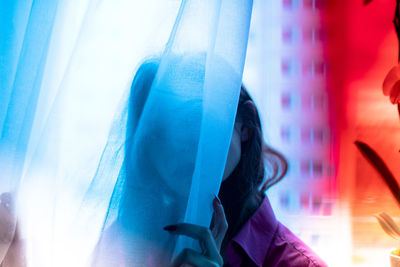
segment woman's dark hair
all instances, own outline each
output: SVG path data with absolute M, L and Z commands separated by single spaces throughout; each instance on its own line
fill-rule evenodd
M 224 243 L 232 238 L 257 209 L 264 198 L 265 191 L 278 182 L 284 177 L 287 171 L 287 162 L 283 155 L 268 146 L 264 143 L 260 118 L 257 110 L 252 99 L 248 93 L 244 85 L 242 85 L 240 95 L 237 112 L 236 119 L 241 121 L 243 126 L 249 130 L 249 139 L 241 143 L 241 157 L 239 162 L 232 174 L 221 184 L 219 195 L 225 211 L 229 227 Z M 141 65 L 136 74 L 132 86 L 129 109 L 126 150 L 130 150 L 132 132 L 134 133 L 142 111 L 145 102 L 159 65 L 159 58 L 147 60 Z M 271 172 L 265 173 L 266 166 Z
M 241 170 L 243 175 L 249 178 L 245 180 L 249 183 L 248 191 L 252 191 L 256 188 L 260 188 L 260 191 L 264 192 L 277 183 L 285 176 L 288 167 L 287 162 L 284 156 L 275 150 L 266 145 L 263 140 L 263 136 L 260 118 L 257 110 L 254 105 L 249 105 L 249 101 L 253 102 L 244 85 L 242 85 L 241 88 L 240 96 L 237 113 L 237 117 L 242 122 L 243 127 L 247 127 L 250 131 L 250 136 L 248 141 L 242 143 L 242 155 Z M 272 173 L 265 180 L 265 173 L 264 158 L 271 167 Z
M 229 242 L 236 234 L 258 208 L 265 196 L 265 191 L 280 181 L 285 175 L 287 171 L 288 165 L 284 156 L 264 143 L 260 118 L 257 110 L 252 99 L 248 93 L 244 85 L 241 88 L 236 120 L 242 121 L 242 126 L 248 129 L 249 136 L 248 140 L 241 143 L 241 157 L 239 162 L 232 174 L 222 183 L 219 196 L 224 207 L 229 227 L 224 243 Z M 271 168 L 271 174 L 265 175 L 266 164 Z

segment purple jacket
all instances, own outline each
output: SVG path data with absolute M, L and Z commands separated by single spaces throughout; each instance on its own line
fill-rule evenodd
M 227 262 L 224 266 L 230 266 L 234 267 L 238 266 L 259 267 L 284 267 L 288 266 L 299 267 L 323 267 L 327 266 L 314 252 L 288 229 L 277 220 L 267 197 L 265 197 L 264 201 L 254 214 L 227 246 L 225 254 Z

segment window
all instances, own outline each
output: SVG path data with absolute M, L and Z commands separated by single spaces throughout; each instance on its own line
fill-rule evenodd
M 319 111 L 323 110 L 326 106 L 326 98 L 324 94 L 322 93 L 306 93 L 302 94 L 302 108 L 305 109 L 309 109 L 317 111 Z
M 312 214 L 315 215 L 319 215 L 321 211 L 322 203 L 322 198 L 320 197 L 313 197 L 312 202 Z
M 296 27 L 292 26 L 286 26 L 288 27 L 283 27 L 282 32 L 282 42 L 285 44 L 296 44 L 300 42 L 301 36 L 300 30 Z
M 290 93 L 283 93 L 281 96 L 281 105 L 283 109 L 290 109 L 292 102 Z
M 304 159 L 306 160 L 302 160 L 300 165 L 301 173 L 305 178 L 311 177 L 315 178 L 319 178 L 323 177 L 324 171 L 324 164 L 321 160 L 317 159 L 313 160 L 314 159 Z
M 324 9 L 326 5 L 326 4 L 325 0 L 303 0 L 302 3 L 303 7 L 309 9 Z
M 302 62 L 302 72 L 304 76 L 308 76 L 312 77 L 319 76 L 325 76 L 326 72 L 326 69 L 325 62 L 321 61 L 311 60 L 310 61 L 306 61 Z
M 286 142 L 290 142 L 292 138 L 292 135 L 291 130 L 289 126 L 282 126 L 281 129 L 280 136 L 281 134 L 281 139 Z
M 303 126 L 301 130 L 301 140 L 303 144 L 310 144 L 321 145 L 325 143 L 326 141 L 326 135 L 327 129 L 323 127 L 313 127 Z
M 293 59 L 283 59 L 281 63 L 281 70 L 283 75 L 288 76 L 293 76 L 298 74 L 299 70 L 299 64 L 297 60 Z
M 312 175 L 315 177 L 321 177 L 323 174 L 323 165 L 322 161 L 318 160 L 314 160 L 313 162 L 312 160 Z
M 283 0 L 282 3 L 284 8 L 287 9 L 294 9 L 299 7 L 299 0 Z
M 310 194 L 308 193 L 302 193 L 300 197 L 300 201 L 301 209 L 308 211 L 310 207 Z
M 325 29 L 318 27 L 317 28 L 313 27 L 311 28 L 303 28 L 301 33 L 301 37 L 303 42 L 315 44 L 316 43 L 321 43 L 326 41 L 326 36 L 327 34 Z

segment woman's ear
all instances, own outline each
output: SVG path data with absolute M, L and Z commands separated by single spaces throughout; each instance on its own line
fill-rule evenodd
M 241 142 L 245 142 L 249 140 L 251 137 L 253 133 L 253 129 L 248 126 L 247 127 L 248 123 L 244 122 L 243 121 L 241 128 L 241 133 L 240 131 L 241 137 Z M 243 105 L 247 111 L 248 112 L 253 114 L 250 115 L 254 116 L 257 112 L 256 106 L 252 100 L 248 100 L 244 102 Z
M 245 142 L 249 140 L 250 136 L 250 132 L 251 132 L 249 128 L 243 125 L 241 128 L 241 134 L 240 132 L 241 138 L 241 142 Z

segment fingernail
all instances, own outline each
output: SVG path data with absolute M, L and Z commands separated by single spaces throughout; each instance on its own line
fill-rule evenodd
M 214 200 L 217 201 L 218 204 L 221 205 L 222 205 L 220 199 L 214 194 L 215 197 Z
M 176 225 L 167 225 L 169 226 L 165 226 L 163 229 L 167 231 L 176 231 L 177 227 Z

